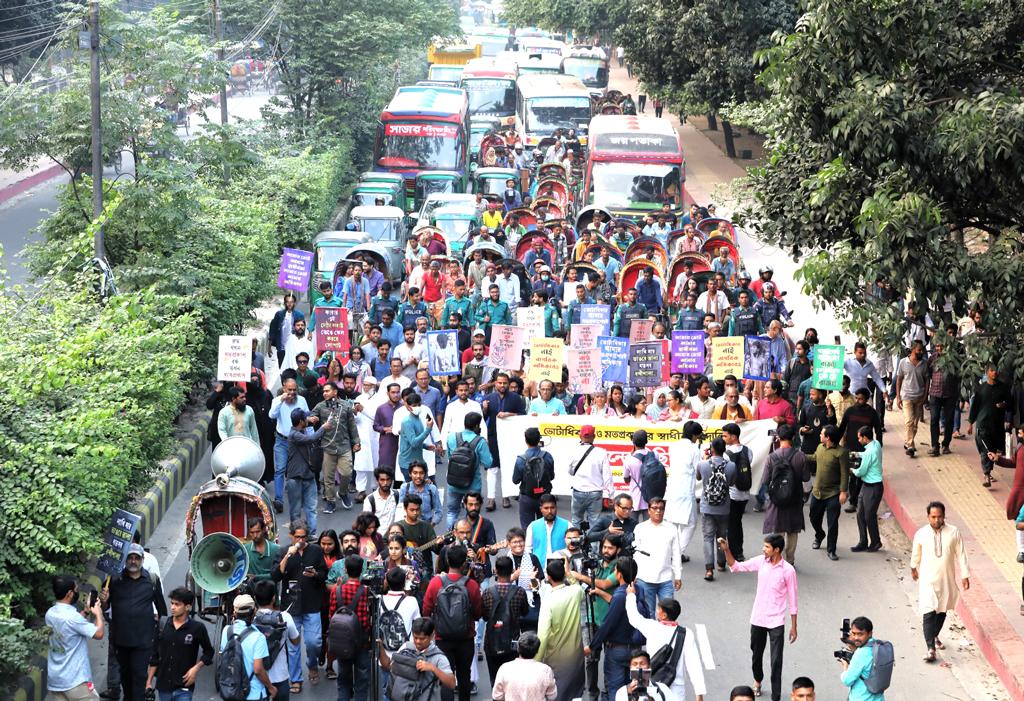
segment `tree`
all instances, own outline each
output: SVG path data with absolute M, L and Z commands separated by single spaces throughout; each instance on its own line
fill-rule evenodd
M 57 0 L 0 0 L 0 84 L 7 84 L 19 82 L 31 66 L 44 50 L 48 48 L 54 35 L 69 28 L 64 22 L 64 16 L 57 11 Z
M 923 0 L 916 3 L 819 0 L 810 4 L 795 33 L 780 38 L 766 54 L 769 64 L 762 78 L 771 91 L 776 114 L 766 166 L 753 170 L 748 184 L 753 203 L 744 218 L 763 239 L 806 259 L 802 271 L 805 289 L 836 308 L 854 331 L 890 348 L 896 345 L 902 317 L 898 310 L 863 294 L 864 286 L 883 276 L 937 325 L 952 315 L 942 312 L 948 304 L 959 317 L 974 302 L 985 304 L 984 333 L 970 336 L 966 347 L 974 361 L 965 376 L 978 376 L 978 364 L 999 357 L 1020 376 L 1024 375 L 1024 301 L 1018 291 L 1024 270 L 1021 224 L 1024 217 L 1024 73 L 1020 59 L 1020 37 L 1024 35 L 1024 11 L 1018 3 L 1001 0 Z
M 507 22 L 520 27 L 532 26 L 551 31 L 563 32 L 571 31 L 580 39 L 594 39 L 598 41 L 611 41 L 613 34 L 627 20 L 629 4 L 624 0 L 506 0 L 502 15 Z
M 636 75 L 654 92 L 671 96 L 682 104 L 674 105 L 684 112 L 716 112 L 725 105 L 756 100 L 763 96 L 763 89 L 756 82 L 755 51 L 769 47 L 772 33 L 779 30 L 790 31 L 796 20 L 796 4 L 791 0 L 694 0 L 682 4 L 668 0 L 646 0 L 633 5 L 628 20 L 616 35 L 623 47 Z M 727 146 L 731 146 L 731 132 L 725 122 Z

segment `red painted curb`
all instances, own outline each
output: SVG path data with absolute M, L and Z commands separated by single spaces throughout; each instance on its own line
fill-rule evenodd
M 0 190 L 0 205 L 32 188 L 61 174 L 66 172 L 62 166 L 55 165 L 37 172 Z
M 961 594 L 956 610 L 981 651 L 1014 701 L 1024 701 L 1024 678 L 1017 675 L 1024 672 L 1024 643 L 988 593 L 979 574 L 979 570 L 998 575 L 985 557 L 980 563 L 976 554 L 971 554 L 970 590 Z M 883 477 L 884 489 L 884 498 L 897 522 L 911 541 L 919 527 L 924 524 L 923 513 L 927 502 L 923 499 L 915 499 L 919 494 L 920 483 L 915 484 L 910 477 L 905 474 L 894 477 L 887 475 Z M 904 488 L 910 496 L 909 501 L 920 507 L 921 517 L 920 522 L 913 517 L 898 492 Z M 965 543 L 974 538 L 965 534 Z

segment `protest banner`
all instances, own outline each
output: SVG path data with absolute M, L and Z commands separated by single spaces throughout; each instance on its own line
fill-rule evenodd
M 771 338 L 764 336 L 745 336 L 744 341 L 744 350 L 743 379 L 759 381 L 766 381 L 770 379 L 773 368 L 773 360 L 771 350 Z
M 487 366 L 501 370 L 520 370 L 522 366 L 522 357 L 524 346 L 525 330 L 520 327 L 505 325 L 493 325 Z
M 446 330 L 428 331 L 426 340 L 428 353 L 430 375 L 435 376 L 460 375 L 460 360 L 458 350 L 458 330 Z
M 711 362 L 713 369 L 713 379 L 717 381 L 722 380 L 729 374 L 739 377 L 743 374 L 744 358 L 744 338 L 737 336 L 732 337 L 716 337 L 712 339 L 711 356 Z
M 252 342 L 248 336 L 229 336 L 223 335 L 219 337 L 217 379 L 226 382 L 249 382 L 252 365 Z
M 103 545 L 96 565 L 97 569 L 111 576 L 116 576 L 120 575 L 124 567 L 127 555 L 127 551 L 132 542 L 133 537 L 139 526 L 141 518 L 140 516 L 120 509 L 115 509 L 110 522 L 103 537 Z
M 595 425 L 596 433 L 594 444 L 607 452 L 613 476 L 612 494 L 627 490 L 622 477 L 624 460 L 634 451 L 631 440 L 633 432 L 641 428 L 648 432 L 648 448 L 654 450 L 670 473 L 674 464 L 683 463 L 692 447 L 687 445 L 680 422 L 647 422 L 631 418 L 605 419 L 589 416 L 516 416 L 497 420 L 498 454 L 503 465 L 512 465 L 526 449 L 524 430 L 531 426 L 539 428 L 544 444 L 544 450 L 552 455 L 556 466 L 552 493 L 565 497 L 571 494 L 570 463 L 579 456 L 579 428 L 586 424 Z M 774 420 L 751 420 L 740 423 L 740 442 L 752 450 L 753 484 L 760 484 L 761 476 L 773 439 L 770 433 L 776 426 Z M 723 420 L 698 420 L 705 432 L 702 446 L 707 447 L 714 438 L 721 437 L 722 427 L 730 422 Z M 512 482 L 512 470 L 501 470 L 502 493 L 514 494 L 519 487 Z
M 571 340 L 570 347 L 576 349 L 592 349 L 597 347 L 597 340 L 601 333 L 601 329 L 599 326 L 590 324 L 576 324 L 571 327 Z
M 812 387 L 824 390 L 837 391 L 842 389 L 844 370 L 844 362 L 845 348 L 840 345 L 823 345 L 819 344 L 814 347 L 814 367 L 812 381 Z
M 704 354 L 705 348 L 703 331 L 683 331 L 677 330 L 672 332 L 671 373 L 696 374 L 702 374 L 705 369 Z
M 611 307 L 608 305 L 596 304 L 585 304 L 580 306 L 580 324 L 600 325 L 599 336 L 610 336 L 610 315 Z
M 601 381 L 601 351 L 595 348 L 589 349 L 568 349 L 567 354 L 567 362 L 569 381 L 569 391 L 580 394 L 591 394 L 599 388 Z
M 348 309 L 340 307 L 315 307 L 316 316 L 315 339 L 318 353 L 323 351 L 346 352 L 350 346 L 348 322 Z
M 308 288 L 314 257 L 312 252 L 288 248 L 283 248 L 278 279 L 278 288 L 287 289 L 303 293 Z
M 534 337 L 530 343 L 530 359 L 528 380 L 539 382 L 546 379 L 556 383 L 562 381 L 562 370 L 564 362 L 564 345 L 561 339 L 557 338 Z
M 628 340 L 624 338 L 605 336 L 599 336 L 598 341 L 598 347 L 601 352 L 601 381 L 604 386 L 609 386 L 615 384 L 626 384 L 628 377 Z
M 631 321 L 629 332 L 629 340 L 630 344 L 648 342 L 651 338 L 653 327 L 655 322 L 648 319 L 636 319 Z
M 524 342 L 524 346 L 528 346 L 532 339 L 536 337 L 545 337 L 544 322 L 544 307 L 540 306 L 531 306 L 527 307 L 519 307 L 516 311 L 516 318 L 517 326 L 525 330 Z
M 658 342 L 661 346 L 661 372 L 662 384 L 668 383 L 671 373 L 671 357 L 670 353 L 671 343 L 669 339 L 661 339 L 653 342 Z
M 662 343 L 657 341 L 644 343 L 630 343 L 629 350 L 629 375 L 631 385 L 635 387 L 659 387 L 662 383 Z

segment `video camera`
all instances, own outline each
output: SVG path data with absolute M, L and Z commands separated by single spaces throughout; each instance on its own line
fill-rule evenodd
M 371 593 L 379 596 L 384 593 L 386 572 L 385 563 L 374 560 L 366 561 L 366 565 L 360 577 L 360 584 L 366 587 Z
M 849 636 L 851 628 L 851 619 L 845 617 L 842 622 L 841 635 L 840 639 L 843 644 L 849 646 L 853 646 Z M 832 652 L 834 657 L 840 660 L 844 660 L 849 664 L 854 652 L 846 648 Z
M 651 669 L 629 669 L 629 676 L 630 682 L 635 682 L 636 686 L 632 691 L 628 693 L 628 701 L 649 701 L 650 697 L 646 691 L 651 684 Z

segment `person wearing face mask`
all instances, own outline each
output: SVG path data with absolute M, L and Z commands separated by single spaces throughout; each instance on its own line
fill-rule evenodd
M 112 578 L 107 586 L 100 592 L 99 601 L 105 608 L 109 607 L 111 622 L 111 644 L 115 646 L 116 655 L 120 666 L 122 690 L 126 701 L 142 701 L 144 697 L 148 666 L 155 640 L 156 619 L 169 615 L 159 579 L 150 575 L 142 566 L 145 553 L 141 546 L 133 543 L 129 546 L 125 567 L 120 576 Z
M 74 701 L 97 698 L 93 688 L 87 641 L 91 639 L 100 640 L 105 635 L 102 605 L 97 601 L 90 610 L 80 612 L 77 607 L 79 592 L 77 582 L 73 576 L 59 575 L 52 578 L 54 603 L 46 613 L 45 622 L 50 631 L 47 665 L 47 689 L 54 701 Z M 91 613 L 92 623 L 87 617 Z

